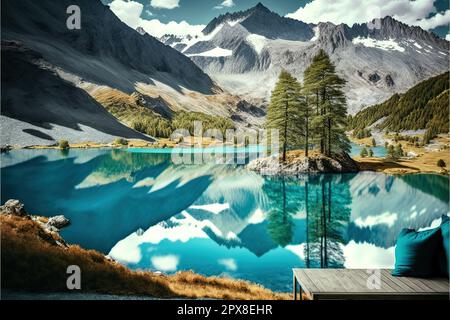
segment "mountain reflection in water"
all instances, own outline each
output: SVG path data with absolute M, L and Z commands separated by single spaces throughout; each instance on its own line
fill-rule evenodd
M 393 176 L 377 173 L 303 175 L 295 178 L 265 177 L 247 170 L 241 165 L 176 165 L 171 162 L 170 154 L 162 152 L 154 153 L 104 149 L 72 150 L 65 152 L 54 150 L 16 150 L 2 155 L 1 202 L 13 197 L 24 202 L 28 212 L 48 216 L 63 214 L 72 221 L 72 225 L 61 232 L 67 242 L 102 251 L 132 268 L 156 270 L 167 272 L 189 269 L 207 275 L 225 275 L 257 282 L 269 288 L 280 291 L 291 290 L 291 267 L 331 267 L 360 268 L 393 267 L 395 238 L 403 227 L 422 228 L 438 224 L 441 215 L 449 212 L 449 177 L 424 174 Z

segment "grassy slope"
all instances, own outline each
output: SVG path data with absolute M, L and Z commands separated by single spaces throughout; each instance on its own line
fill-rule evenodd
M 133 271 L 113 261 L 108 260 L 100 253 L 93 250 L 87 250 L 75 245 L 64 247 L 55 244 L 55 240 L 61 239 L 57 233 L 48 233 L 42 229 L 38 223 L 28 218 L 6 215 L 0 215 L 1 234 L 2 263 L 1 267 L 2 289 L 39 292 L 67 292 L 66 283 L 67 276 L 66 271 L 67 265 L 77 265 L 81 268 L 82 276 L 82 292 L 88 292 L 127 295 L 146 295 L 164 298 L 184 297 L 191 298 L 244 299 L 289 299 L 289 294 L 275 293 L 258 285 L 245 281 L 214 277 L 206 277 L 187 271 L 168 276 L 164 275 L 157 275 L 151 272 Z

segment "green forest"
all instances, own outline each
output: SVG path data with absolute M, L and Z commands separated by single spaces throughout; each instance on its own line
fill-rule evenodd
M 277 129 L 279 133 L 283 162 L 286 162 L 286 151 L 298 148 L 304 149 L 307 157 L 310 149 L 314 149 L 327 156 L 343 152 L 348 153 L 350 149 L 350 144 L 345 132 L 347 124 L 346 99 L 343 90 L 345 81 L 336 74 L 335 67 L 325 52 L 320 50 L 304 73 L 304 83 L 302 84 L 294 77 L 286 71 L 281 72 L 277 83 L 272 93 L 265 125 L 268 130 Z
M 229 119 L 223 117 L 196 112 L 190 112 L 180 111 L 173 114 L 172 119 L 168 119 L 163 117 L 159 114 L 144 106 L 138 105 L 133 99 L 121 97 L 116 97 L 112 95 L 109 97 L 103 98 L 101 102 L 105 109 L 118 119 L 134 129 L 145 134 L 159 138 L 168 138 L 174 130 L 180 128 L 189 130 L 190 134 L 193 134 L 194 121 L 202 121 L 203 131 L 212 128 L 220 129 L 224 135 L 225 129 L 234 129 L 234 123 Z
M 354 116 L 349 118 L 349 128 L 358 131 L 363 130 L 380 119 L 385 118 L 383 122 L 377 125 L 379 129 L 396 132 L 404 130 L 410 130 L 427 129 L 424 138 L 425 144 L 439 133 L 447 133 L 449 130 L 449 111 L 448 107 L 449 91 L 449 71 L 440 75 L 433 77 L 421 82 L 413 87 L 403 94 L 395 94 L 383 103 L 371 106 L 359 112 Z

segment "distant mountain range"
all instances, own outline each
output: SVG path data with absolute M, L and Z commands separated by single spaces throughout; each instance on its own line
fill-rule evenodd
M 405 91 L 420 81 L 448 70 L 449 42 L 418 27 L 411 27 L 388 16 L 371 22 L 349 26 L 344 24 L 336 25 L 331 23 L 307 24 L 300 21 L 282 17 L 266 8 L 261 3 L 248 10 L 225 14 L 213 19 L 204 29 L 201 37 L 180 37 L 165 35 L 160 40 L 190 57 L 199 67 L 213 78 L 222 88 L 253 102 L 267 104 L 277 76 L 281 69 L 285 69 L 301 79 L 304 71 L 317 51 L 322 48 L 330 55 L 339 72 L 347 81 L 346 89 L 350 113 L 354 114 L 365 106 L 381 102 L 396 92 Z

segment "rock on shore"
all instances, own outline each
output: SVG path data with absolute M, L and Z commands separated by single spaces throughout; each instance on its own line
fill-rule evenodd
M 278 175 L 282 174 L 287 175 L 295 175 L 305 173 L 339 173 L 358 172 L 359 170 L 358 164 L 347 154 L 334 155 L 333 158 L 322 155 L 316 155 L 308 157 L 301 156 L 292 158 L 288 158 L 285 164 L 277 157 L 258 158 L 250 162 L 247 166 L 248 169 L 267 175 Z

